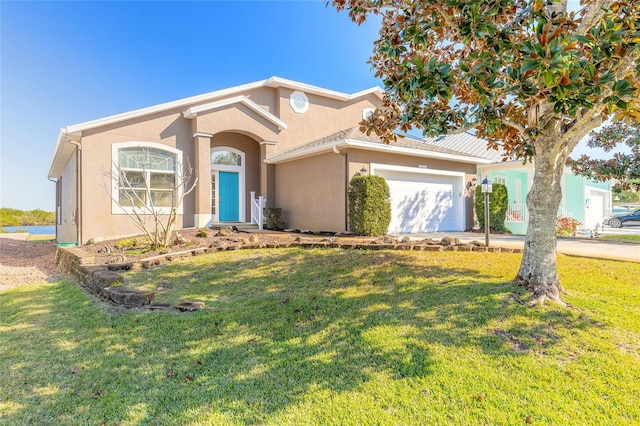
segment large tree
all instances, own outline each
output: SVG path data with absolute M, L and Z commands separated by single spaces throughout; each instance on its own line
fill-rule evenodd
M 607 119 L 621 120 L 640 117 L 638 94 L 640 87 L 640 0 L 581 0 L 579 11 L 568 11 L 566 1 L 464 0 L 429 1 L 391 0 L 332 0 L 338 10 L 346 9 L 354 22 L 361 23 L 372 14 L 381 15 L 381 27 L 371 60 L 377 76 L 383 79 L 386 93 L 383 108 L 373 114 L 363 126 L 368 131 L 374 131 L 388 141 L 397 129 L 407 131 L 414 127 L 421 128 L 429 136 L 475 129 L 476 134 L 487 139 L 490 147 L 501 148 L 510 155 L 534 163 L 535 178 L 526 200 L 530 218 L 522 263 L 515 281 L 525 285 L 532 294 L 532 301 L 542 303 L 546 298 L 561 302 L 562 288 L 558 279 L 556 264 L 555 218 L 561 198 L 561 178 L 566 161 L 577 142 Z

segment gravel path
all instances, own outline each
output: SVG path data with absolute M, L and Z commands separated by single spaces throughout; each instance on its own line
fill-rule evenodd
M 18 239 L 4 236 L 0 233 L 0 291 L 19 286 L 36 282 L 51 281 L 65 276 L 55 266 L 56 242 L 45 242 L 31 243 L 21 238 Z

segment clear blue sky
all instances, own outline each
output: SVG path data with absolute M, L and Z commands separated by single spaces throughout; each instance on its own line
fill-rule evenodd
M 339 14 L 322 1 L 204 2 L 54 2 L 0 1 L 1 102 L 0 161 L 0 206 L 28 210 L 38 208 L 53 211 L 55 203 L 54 185 L 46 177 L 59 129 L 77 123 L 177 99 L 267 78 L 274 75 L 348 93 L 359 91 L 380 84 L 367 64 L 378 29 L 379 20 L 374 19 L 359 27 L 351 22 L 345 12 Z
M 1 2 L 1 143 L 0 206 L 24 209 L 42 208 L 53 211 L 55 203 L 54 185 L 46 177 L 59 129 L 68 125 L 177 99 L 267 78 L 274 75 L 349 93 L 379 85 L 366 62 L 377 34 L 376 21 L 357 28 L 345 14 L 326 7 L 324 1 L 268 2 Z

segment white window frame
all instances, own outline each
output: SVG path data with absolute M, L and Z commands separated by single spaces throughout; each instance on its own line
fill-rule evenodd
M 112 145 L 112 167 L 111 184 L 112 214 L 116 215 L 133 214 L 135 208 L 131 206 L 122 206 L 118 203 L 119 189 L 119 150 L 127 148 L 151 148 L 168 152 L 176 155 L 174 175 L 177 183 L 178 177 L 182 175 L 182 165 L 183 155 L 181 150 L 162 144 L 153 142 L 137 141 L 131 141 L 118 143 Z M 169 214 L 172 207 L 156 207 L 156 211 L 161 214 Z M 150 214 L 151 210 L 146 206 L 137 209 L 141 214 Z M 177 210 L 177 214 L 183 214 L 183 204 L 176 206 Z M 180 200 L 183 189 L 179 187 L 175 197 Z M 144 172 L 150 173 L 151 169 Z M 147 182 L 149 182 L 149 176 L 147 176 Z M 140 169 L 130 169 L 134 171 Z M 129 170 L 125 167 L 124 170 Z
M 291 93 L 289 102 L 291 107 L 293 111 L 299 114 L 305 113 L 309 108 L 309 99 L 305 93 L 296 89 L 295 91 Z M 301 106 L 296 105 L 296 98 L 301 98 L 305 105 Z
M 506 176 L 497 174 L 494 174 L 492 178 L 492 182 L 498 184 L 507 185 L 507 180 Z
M 239 174 L 239 222 L 246 222 L 245 205 L 246 188 L 245 177 L 246 157 L 245 152 L 228 146 L 217 146 L 211 148 L 209 157 L 210 165 L 210 174 L 222 171 L 235 172 Z M 215 152 L 219 152 L 222 151 L 228 151 L 240 155 L 241 161 L 241 166 L 233 165 L 211 164 L 211 155 Z M 218 198 L 220 193 L 219 190 L 219 176 L 216 174 L 215 185 L 216 200 L 210 200 L 210 204 L 215 202 L 215 205 L 209 207 L 215 207 L 215 215 L 213 212 L 210 220 L 214 223 L 219 223 L 219 207 Z M 212 192 L 210 187 L 209 194 Z
M 362 119 L 364 120 L 368 119 L 371 114 L 375 111 L 375 108 L 364 108 L 362 111 Z

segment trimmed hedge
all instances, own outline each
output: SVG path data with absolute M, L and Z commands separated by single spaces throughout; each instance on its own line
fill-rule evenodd
M 389 188 L 385 179 L 379 176 L 370 175 L 366 176 L 357 176 L 353 177 L 350 183 L 348 195 L 349 205 L 349 221 L 350 231 L 356 234 L 371 236 L 386 235 L 391 218 L 391 209 Z
M 496 231 L 506 231 L 505 222 L 508 205 L 508 193 L 506 185 L 494 183 L 493 186 L 493 192 L 489 195 L 490 209 L 490 228 Z M 475 207 L 478 224 L 481 229 L 484 229 L 485 214 L 484 209 L 484 195 L 481 191 L 479 184 L 476 188 Z

